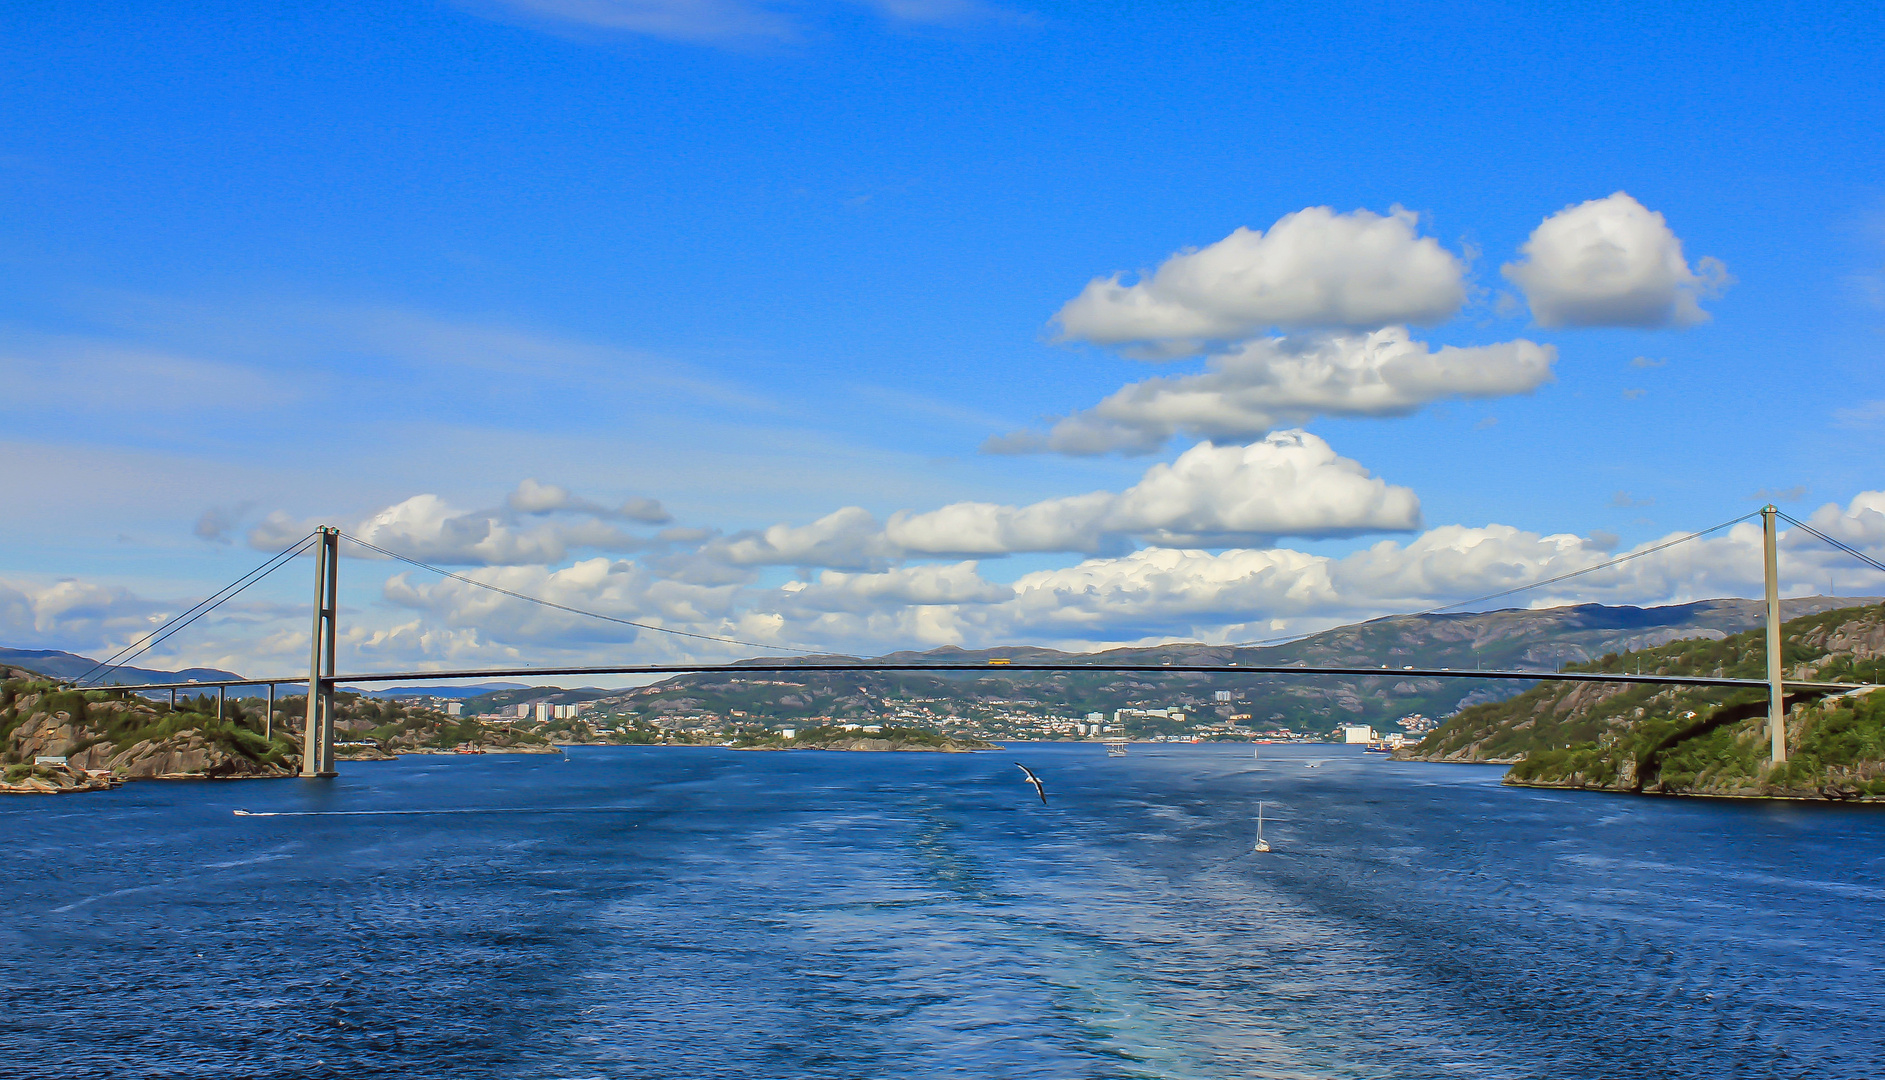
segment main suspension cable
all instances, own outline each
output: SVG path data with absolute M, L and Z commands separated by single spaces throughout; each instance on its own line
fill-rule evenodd
M 1836 548 L 1860 560 L 1875 569 L 1885 572 L 1885 564 L 1802 521 L 1795 518 L 1782 511 L 1777 511 L 1777 515 L 1790 523 Z
M 1708 528 L 1629 553 L 1606 562 L 1537 582 L 1489 594 L 1412 613 L 1416 617 L 1491 600 L 1572 579 L 1625 563 L 1702 537 L 1740 523 L 1758 515 L 1760 511 L 1756 510 Z
M 827 651 L 775 644 L 760 643 L 720 636 L 685 631 L 621 618 L 557 603 L 552 601 L 507 589 L 438 567 L 378 546 L 343 531 L 342 537 L 360 546 L 385 556 L 470 585 L 520 600 L 569 613 L 640 629 L 688 638 L 769 650 L 780 650 L 808 655 L 821 655 Z
M 1699 531 L 1673 539 L 1588 567 L 1543 580 L 1419 611 L 1381 617 L 1386 618 L 1416 618 L 1504 597 L 1569 580 L 1626 563 L 1631 561 L 1699 538 L 1743 522 L 1759 514 L 1757 510 Z M 1247 642 L 1232 643 L 1232 647 L 1253 646 L 1298 639 L 1309 635 L 1300 634 Z
M 73 680 L 73 685 L 80 685 L 97 673 L 102 678 L 133 660 L 251 586 L 301 553 L 316 539 L 316 534 L 310 533 L 191 608 L 174 617 L 138 641 L 128 645 Z

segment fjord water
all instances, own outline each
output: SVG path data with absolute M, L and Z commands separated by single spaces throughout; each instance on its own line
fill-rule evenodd
M 1499 768 L 1392 763 L 1335 746 L 1141 746 L 1113 760 L 1098 746 L 1060 744 L 967 755 L 581 747 L 562 757 L 453 757 L 347 764 L 336 781 L 136 783 L 106 794 L 16 800 L 0 806 L 9 863 L 0 944 L 0 1060 L 41 1075 L 171 1077 L 1844 1077 L 1878 1075 L 1884 1062 L 1885 815 L 1869 809 L 1697 801 L 1502 789 Z M 1274 853 L 1251 854 L 1259 798 Z M 1013 761 L 1039 772 L 1052 802 L 1043 807 Z

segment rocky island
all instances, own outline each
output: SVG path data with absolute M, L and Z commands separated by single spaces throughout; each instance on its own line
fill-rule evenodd
M 294 776 L 299 766 L 299 745 L 282 734 L 267 739 L 234 719 L 217 720 L 212 713 L 155 703 L 121 691 L 69 689 L 21 669 L 9 668 L 0 682 L 0 763 L 5 765 L 4 791 L 12 791 L 91 790 L 110 785 L 105 776 L 120 779 Z M 101 785 L 78 785 L 72 774 L 100 776 Z M 59 768 L 33 767 L 45 758 L 64 759 Z
M 1777 766 L 1769 761 L 1765 690 L 1602 683 L 1543 682 L 1513 699 L 1464 709 L 1419 744 L 1396 755 L 1406 760 L 1511 763 L 1506 784 L 1656 794 L 1885 802 L 1885 692 L 1869 687 L 1839 695 L 1787 694 L 1788 761 Z M 1808 615 L 1782 624 L 1785 679 L 1876 684 L 1885 680 L 1885 606 L 1872 605 Z M 1565 668 L 1580 671 L 1622 671 L 1765 678 L 1764 631 L 1754 630 L 1715 640 L 1685 640 Z

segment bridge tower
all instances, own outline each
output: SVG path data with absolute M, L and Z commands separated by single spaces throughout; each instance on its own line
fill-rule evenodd
M 323 526 L 319 529 L 320 539 L 317 545 L 315 599 L 301 776 L 306 777 L 333 777 L 333 724 L 339 528 Z
M 1777 507 L 1770 504 L 1762 509 L 1765 582 L 1767 675 L 1769 686 L 1769 726 L 1772 762 L 1777 765 L 1787 761 L 1780 598 L 1777 565 Z

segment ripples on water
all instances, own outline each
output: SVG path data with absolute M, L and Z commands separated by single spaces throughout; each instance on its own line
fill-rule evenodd
M 655 748 L 578 749 L 560 758 L 494 756 L 345 764 L 337 782 L 135 783 L 112 793 L 12 801 L 0 807 L 9 865 L 0 953 L 0 1072 L 32 1062 L 36 1075 L 172 1077 L 1541 1077 L 1859 1077 L 1885 1074 L 1885 995 L 1874 969 L 1885 924 L 1885 815 L 1872 808 L 1792 807 L 1502 789 L 1495 768 L 1391 763 L 1333 747 L 1138 746 L 1124 759 L 1065 743 L 981 755 L 774 753 Z M 1269 802 L 1271 855 L 1250 854 L 1257 799 Z M 1012 760 L 1041 773 L 1053 803 L 1042 808 Z

